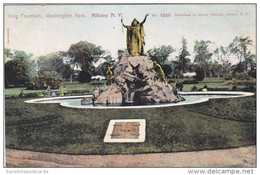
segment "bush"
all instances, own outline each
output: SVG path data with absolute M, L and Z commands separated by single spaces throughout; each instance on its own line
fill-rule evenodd
M 167 64 L 163 64 L 165 65 L 162 65 L 162 68 L 167 78 L 170 78 L 171 76 L 171 74 L 173 70 L 171 66 Z
M 247 71 L 243 71 L 245 72 L 238 73 L 234 73 L 233 78 L 240 80 L 249 80 L 253 77 L 250 77 Z
M 46 75 L 38 75 L 40 76 L 36 76 L 29 84 L 27 88 L 27 89 L 32 90 L 39 90 L 43 89 L 45 90 L 49 86 L 53 89 L 58 89 L 60 85 L 61 82 L 55 79 L 54 77 Z
M 79 74 L 78 81 L 84 83 L 92 81 L 91 80 L 92 75 L 90 73 L 86 71 L 81 71 Z
M 104 83 L 104 81 L 94 80 L 95 81 L 91 81 L 90 84 L 91 85 L 103 85 Z
M 256 79 L 252 79 L 248 80 L 244 79 L 246 80 L 233 79 L 229 81 L 224 82 L 226 83 L 224 84 L 236 86 L 238 85 L 242 85 L 247 86 L 256 85 Z
M 228 74 L 223 78 L 226 80 L 232 80 L 232 74 Z
M 67 93 L 70 95 L 84 95 L 88 94 L 88 95 L 93 93 L 88 90 L 72 90 Z
M 254 86 L 247 86 L 249 87 L 241 88 L 240 91 L 251 92 L 256 92 L 256 87 Z
M 167 82 L 170 83 L 175 83 L 175 80 L 171 79 Z
M 198 67 L 195 69 L 196 75 L 194 78 L 198 81 L 201 81 L 205 78 L 204 71 L 202 68 Z
M 191 89 L 191 91 L 197 91 L 199 89 L 195 86 L 194 85 Z
M 183 84 L 198 84 L 198 81 L 197 80 L 193 78 L 194 79 L 188 79 L 183 81 Z

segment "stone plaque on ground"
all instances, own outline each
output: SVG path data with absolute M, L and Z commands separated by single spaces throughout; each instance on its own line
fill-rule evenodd
M 145 140 L 145 120 L 143 119 L 123 119 L 121 120 L 111 120 L 108 127 L 104 140 L 104 142 L 144 142 Z

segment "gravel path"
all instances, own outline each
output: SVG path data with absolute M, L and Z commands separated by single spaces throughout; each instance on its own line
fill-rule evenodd
M 247 146 L 249 147 L 244 147 L 232 149 L 215 150 L 207 151 L 190 152 L 172 153 L 154 153 L 148 154 L 126 155 L 72 155 L 60 154 L 46 153 L 27 151 L 16 150 L 10 149 L 6 149 L 6 167 L 47 167 L 45 168 L 54 167 L 187 167 L 185 168 L 192 167 L 256 167 L 256 146 Z

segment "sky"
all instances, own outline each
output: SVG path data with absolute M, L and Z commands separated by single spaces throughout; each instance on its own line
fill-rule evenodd
M 119 5 L 112 4 L 108 5 L 6 5 L 4 8 L 4 47 L 17 50 L 22 50 L 28 53 L 32 53 L 35 57 L 58 51 L 67 51 L 71 45 L 81 41 L 88 41 L 110 52 L 113 57 L 117 56 L 117 49 L 126 49 L 126 29 L 123 28 L 120 21 L 122 17 L 125 24 L 130 25 L 134 17 L 141 22 L 146 14 L 150 13 L 144 25 L 145 33 L 146 51 L 154 47 L 159 47 L 162 45 L 170 45 L 177 50 L 171 57 L 173 58 L 177 55 L 181 45 L 181 41 L 183 37 L 187 40 L 189 53 L 193 53 L 194 40 L 209 40 L 213 42 L 212 48 L 223 46 L 227 46 L 236 36 L 249 37 L 255 45 L 249 49 L 255 54 L 256 32 L 256 6 L 252 4 L 242 4 L 238 5 L 232 4 L 212 4 L 204 5 L 200 4 L 170 5 Z M 48 18 L 47 15 L 63 15 L 64 18 L 60 17 Z M 234 63 L 238 60 L 230 60 Z

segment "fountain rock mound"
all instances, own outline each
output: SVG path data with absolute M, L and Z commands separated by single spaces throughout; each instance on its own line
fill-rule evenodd
M 114 70 L 114 78 L 113 83 L 107 86 L 102 90 L 98 89 L 94 90 L 92 99 L 94 104 L 129 104 L 127 103 L 138 104 L 160 103 L 179 102 L 185 99 L 178 94 L 173 92 L 171 85 L 165 83 L 154 79 L 156 72 L 154 69 L 152 60 L 146 56 L 132 56 L 122 58 Z

